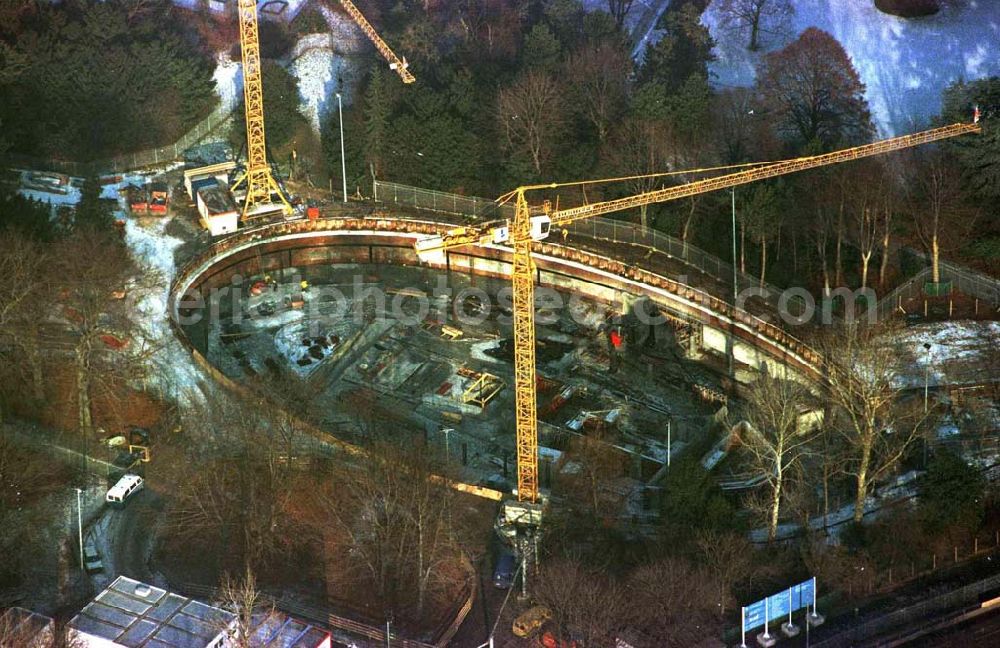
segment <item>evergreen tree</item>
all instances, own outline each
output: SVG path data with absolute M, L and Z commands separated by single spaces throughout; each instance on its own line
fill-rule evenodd
M 365 147 L 365 159 L 374 170 L 376 177 L 380 177 L 384 169 L 386 150 L 390 135 L 389 128 L 389 121 L 392 111 L 392 102 L 390 80 L 382 70 L 381 66 L 376 66 L 373 70 L 364 98 L 363 109 L 366 140 Z
M 974 108 L 978 107 L 983 118 L 980 122 L 982 134 L 955 138 L 947 141 L 946 146 L 956 152 L 972 190 L 981 197 L 995 202 L 1000 200 L 1000 77 L 991 77 L 967 83 L 959 81 L 946 88 L 943 95 L 942 121 L 946 123 L 967 122 L 972 118 Z
M 935 452 L 926 472 L 919 480 L 919 511 L 926 525 L 933 531 L 942 531 L 956 526 L 968 530 L 975 530 L 981 522 L 984 510 L 983 495 L 985 488 L 985 481 L 982 474 L 974 467 L 969 465 L 964 459 L 949 451 L 942 449 Z
M 661 19 L 661 26 L 666 32 L 661 40 L 646 50 L 644 62 L 639 72 L 639 78 L 641 82 L 656 81 L 662 83 L 669 93 L 675 92 L 692 74 L 707 79 L 708 75 L 708 63 L 715 59 L 712 50 L 714 43 L 707 28 L 700 21 L 700 12 L 693 4 L 684 4 L 680 9 L 667 11 Z
M 86 177 L 81 188 L 81 197 L 75 209 L 74 228 L 87 228 L 96 231 L 110 231 L 114 225 L 114 216 L 109 206 L 100 199 L 102 189 L 97 176 L 91 175 Z
M 555 70 L 559 63 L 561 56 L 561 49 L 560 44 L 548 26 L 543 23 L 539 23 L 534 26 L 524 40 L 522 69 L 541 72 Z
M 277 63 L 269 60 L 262 60 L 261 73 L 264 95 L 264 109 L 268 154 L 281 159 L 292 150 L 294 136 L 297 130 L 307 123 L 304 116 L 299 112 L 300 97 L 297 79 Z M 246 121 L 243 101 L 241 101 L 235 112 L 229 140 L 238 148 L 246 145 Z

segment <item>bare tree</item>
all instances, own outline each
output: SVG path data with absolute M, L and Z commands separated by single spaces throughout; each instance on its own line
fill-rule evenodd
M 731 31 L 741 34 L 748 34 L 748 50 L 755 51 L 760 48 L 762 34 L 774 36 L 788 34 L 794 10 L 790 0 L 722 0 L 719 10 L 723 25 Z
M 78 426 L 81 432 L 88 433 L 94 429 L 93 401 L 95 388 L 112 397 L 124 386 L 140 377 L 148 354 L 138 328 L 130 318 L 129 301 L 121 297 L 136 268 L 126 249 L 113 233 L 102 233 L 89 228 L 84 228 L 58 243 L 53 253 L 56 284 L 60 296 L 61 320 L 71 341 L 66 350 L 72 354 L 78 415 Z M 116 399 L 107 398 L 110 404 Z
M 272 601 L 258 589 L 255 576 L 248 566 L 240 579 L 233 578 L 229 573 L 224 574 L 221 584 L 219 594 L 222 601 L 222 607 L 234 613 L 235 617 L 233 623 L 227 623 L 221 629 L 228 641 L 226 645 L 235 648 L 258 648 L 260 642 L 254 640 L 256 630 L 278 616 Z
M 967 240 L 976 219 L 976 210 L 970 207 L 967 200 L 968 194 L 958 165 L 938 148 L 917 157 L 915 176 L 910 184 L 912 188 L 909 201 L 913 215 L 915 230 L 921 242 L 931 257 L 932 279 L 935 283 L 940 282 L 940 256 L 942 247 L 949 249 L 960 245 Z
M 667 120 L 631 117 L 626 119 L 612 133 L 609 139 L 610 144 L 607 148 L 609 165 L 623 175 L 646 177 L 634 177 L 624 183 L 633 194 L 647 192 L 665 186 L 668 182 L 662 177 L 648 177 L 648 175 L 668 171 L 676 161 L 677 147 L 673 129 Z M 640 222 L 643 227 L 649 227 L 647 206 L 640 207 Z
M 850 456 L 844 465 L 845 472 L 857 478 L 853 519 L 859 523 L 864 515 L 865 502 L 871 486 L 895 468 L 908 449 L 919 437 L 926 414 L 902 401 L 904 386 L 898 373 L 899 355 L 888 340 L 891 331 L 883 328 L 865 327 L 855 322 L 846 324 L 827 335 L 820 343 L 829 366 L 828 377 L 829 396 L 833 405 L 834 419 L 830 426 L 842 435 Z
M 624 626 L 631 611 L 629 596 L 624 586 L 601 572 L 584 568 L 576 560 L 554 559 L 545 563 L 535 585 L 534 597 L 552 611 L 558 639 L 568 641 L 571 637 L 581 640 L 583 645 L 592 646 L 614 645 L 617 630 Z
M 867 288 L 870 262 L 880 239 L 880 226 L 884 221 L 881 213 L 885 206 L 882 196 L 886 190 L 885 174 L 881 172 L 882 167 L 876 163 L 862 165 L 855 170 L 855 177 L 860 180 L 862 172 L 868 179 L 857 184 L 850 204 L 857 243 L 860 255 L 861 273 L 861 288 Z
M 628 619 L 631 627 L 637 628 L 643 640 L 630 643 L 643 648 L 679 648 L 698 644 L 708 635 L 712 635 L 721 625 L 717 597 L 721 588 L 712 574 L 679 558 L 668 558 L 636 568 L 629 576 L 627 583 L 633 596 L 630 602 Z
M 0 235 L 0 275 L 5 278 L 0 288 L 0 354 L 4 353 L 3 349 L 9 344 L 11 366 L 23 367 L 27 365 L 32 389 L 31 394 L 36 401 L 43 401 L 44 395 L 41 331 L 45 306 L 50 302 L 47 298 L 49 256 L 39 244 L 11 230 Z M 0 410 L 0 422 L 4 418 Z
M 361 465 L 343 467 L 329 484 L 318 493 L 317 508 L 327 521 L 327 540 L 345 560 L 337 568 L 342 572 L 336 575 L 355 586 L 360 582 L 371 588 L 377 602 L 387 608 L 399 610 L 412 606 L 418 616 L 425 614 L 427 607 L 447 599 L 465 579 L 465 564 L 459 543 L 460 511 L 452 509 L 452 491 L 435 476 L 445 473 L 446 468 L 440 457 L 422 447 L 402 447 L 379 442 L 373 446 Z
M 719 613 L 725 614 L 727 604 L 734 599 L 732 588 L 736 583 L 750 574 L 753 567 L 753 547 L 745 537 L 739 534 L 711 529 L 698 531 L 695 540 L 696 545 L 701 554 L 707 569 L 713 576 L 719 588 Z
M 536 173 L 541 175 L 543 167 L 551 157 L 566 121 L 563 91 L 553 76 L 538 72 L 528 72 L 520 77 L 513 85 L 500 90 L 498 102 L 498 117 L 509 148 L 528 156 Z
M 759 71 L 757 87 L 759 103 L 768 110 L 767 116 L 778 134 L 797 146 L 819 146 L 829 148 L 867 139 L 873 131 L 870 113 L 864 95 L 865 87 L 846 52 L 837 40 L 827 32 L 811 27 L 785 48 L 767 55 Z
M 635 0 L 607 0 L 608 4 L 608 12 L 615 20 L 618 27 L 622 27 L 626 18 L 630 11 Z
M 745 420 L 741 422 L 740 440 L 749 457 L 755 472 L 763 476 L 767 491 L 766 515 L 769 541 L 775 540 L 786 482 L 800 467 L 809 445 L 816 437 L 817 431 L 814 426 L 800 424 L 800 418 L 805 410 L 809 397 L 808 390 L 799 383 L 770 376 L 764 373 L 749 388 L 745 408 Z
M 569 56 L 565 67 L 567 76 L 570 81 L 573 95 L 577 98 L 577 109 L 594 127 L 601 142 L 606 139 L 610 126 L 622 111 L 626 102 L 627 81 L 632 67 L 631 59 L 621 46 L 604 41 L 593 45 L 586 45 Z
M 625 459 L 621 452 L 614 448 L 614 436 L 608 433 L 595 433 L 591 435 L 575 437 L 571 442 L 567 453 L 581 466 L 578 471 L 563 478 L 566 488 L 566 494 L 570 499 L 583 502 L 595 519 L 610 519 L 616 517 L 621 509 L 625 497 L 624 493 L 616 490 L 614 481 L 622 477 L 625 465 Z
M 184 429 L 193 442 L 187 454 L 179 457 L 179 465 L 161 472 L 176 484 L 168 515 L 168 523 L 178 537 L 191 539 L 218 538 L 225 545 L 231 547 L 230 554 L 241 561 L 237 563 L 242 568 L 260 570 L 295 546 L 295 542 L 309 531 L 290 513 L 301 456 L 297 441 L 299 433 L 280 416 L 271 416 L 274 408 L 262 400 L 234 401 L 220 399 L 214 402 L 211 410 L 199 412 L 200 423 L 189 422 Z

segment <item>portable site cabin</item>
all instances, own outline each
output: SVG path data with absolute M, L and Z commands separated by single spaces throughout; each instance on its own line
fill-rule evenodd
M 226 162 L 188 169 L 184 170 L 184 183 L 186 191 L 191 199 L 195 200 L 200 181 L 208 181 L 213 180 L 221 186 L 224 187 L 228 186 L 230 172 L 236 168 L 236 163 L 232 161 Z M 201 182 L 199 186 L 205 186 L 205 182 Z
M 239 211 L 228 190 L 221 188 L 214 179 L 210 181 L 206 179 L 197 184 L 196 194 L 196 202 L 203 226 L 214 236 L 232 233 L 237 229 L 239 217 Z
M 127 501 L 132 495 L 142 489 L 145 484 L 141 476 L 130 474 L 126 474 L 120 478 L 116 484 L 106 493 L 106 502 L 114 508 L 124 508 Z

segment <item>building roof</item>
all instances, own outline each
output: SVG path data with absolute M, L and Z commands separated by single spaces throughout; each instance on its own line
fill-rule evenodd
M 107 640 L 128 648 L 206 648 L 234 621 L 235 614 L 140 582 L 120 575 L 109 587 L 99 594 L 70 621 L 69 626 L 78 632 Z
M 263 616 L 256 618 L 251 644 L 256 648 L 319 648 L 323 646 L 330 646 L 330 633 L 305 623 L 279 613 L 271 615 Z
M 39 614 L 23 608 L 15 607 L 7 610 L 0 614 L 0 628 L 3 628 L 5 636 L 18 642 L 18 646 L 23 648 L 48 645 L 51 641 L 53 620 L 49 617 Z
M 237 211 L 236 205 L 229 192 L 215 184 L 214 186 L 207 186 L 198 190 L 197 195 L 205 206 L 208 212 L 205 216 L 223 214 Z

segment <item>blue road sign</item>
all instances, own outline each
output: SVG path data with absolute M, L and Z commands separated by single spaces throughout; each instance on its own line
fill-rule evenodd
M 810 579 L 745 607 L 743 617 L 743 631 L 747 632 L 765 624 L 765 616 L 767 623 L 788 616 L 790 612 L 794 612 L 802 608 L 815 604 L 815 597 L 814 580 Z

